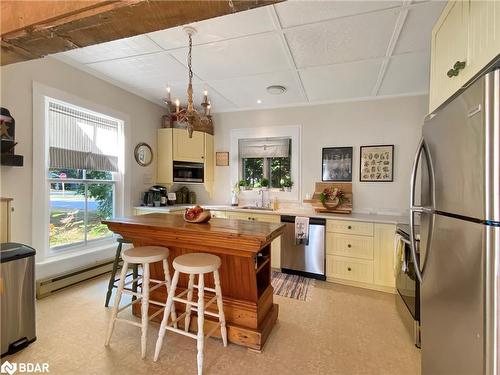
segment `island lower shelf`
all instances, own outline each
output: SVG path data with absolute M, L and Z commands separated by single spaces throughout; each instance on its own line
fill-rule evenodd
M 167 247 L 169 251 L 170 274 L 173 275 L 172 261 L 179 255 L 195 252 L 209 252 L 221 258 L 220 277 L 229 342 L 261 351 L 278 317 L 279 306 L 273 302 L 273 289 L 271 283 L 271 257 L 270 242 L 282 233 L 282 224 L 264 223 L 254 223 L 237 220 L 213 219 L 205 226 L 181 223 L 182 218 L 166 215 L 158 219 L 155 226 L 147 225 L 155 214 L 137 217 L 127 222 L 116 219 L 105 222 L 111 230 L 132 241 L 135 247 L 151 245 Z M 165 304 L 167 297 L 166 287 L 161 287 L 151 292 L 150 299 Z M 162 280 L 164 276 L 163 267 L 161 262 L 150 265 L 151 279 Z M 182 293 L 188 286 L 188 275 L 180 274 L 176 294 Z M 210 288 L 214 287 L 213 274 L 205 274 L 205 285 Z M 206 316 L 205 332 L 208 332 L 216 321 Z M 185 304 L 175 303 L 178 316 L 185 311 Z M 150 317 L 162 307 L 150 304 L 149 313 Z M 197 319 L 191 319 L 190 331 L 197 332 Z M 140 316 L 140 304 L 133 304 L 134 315 Z M 214 303 L 207 310 L 216 312 L 217 307 Z M 153 320 L 160 321 L 163 314 L 158 314 Z M 211 294 L 205 293 L 206 302 L 211 298 Z M 183 327 L 184 322 L 182 318 L 178 324 Z M 197 299 L 196 289 L 193 298 Z M 220 333 L 216 330 L 214 336 Z

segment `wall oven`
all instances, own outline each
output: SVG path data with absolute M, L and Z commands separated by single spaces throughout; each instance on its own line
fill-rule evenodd
M 174 161 L 173 164 L 173 182 L 196 183 L 204 183 L 204 163 Z
M 409 235 L 409 225 L 398 225 L 396 230 L 401 246 L 401 253 L 397 255 L 395 271 L 396 277 L 396 286 L 398 293 L 397 300 L 398 310 L 411 334 L 414 339 L 415 345 L 420 349 L 420 284 L 415 273 L 415 265 L 412 258 Z M 419 242 L 417 238 L 417 262 L 419 257 L 418 248 Z

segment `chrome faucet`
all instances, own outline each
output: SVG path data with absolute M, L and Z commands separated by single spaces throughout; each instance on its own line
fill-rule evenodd
M 265 208 L 270 206 L 270 202 L 265 202 L 265 192 L 269 190 L 266 189 L 260 189 L 259 192 L 260 197 L 261 195 L 261 200 L 260 207 Z M 256 205 L 258 208 L 258 203 Z

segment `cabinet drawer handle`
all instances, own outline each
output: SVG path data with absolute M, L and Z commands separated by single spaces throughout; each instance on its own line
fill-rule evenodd
M 464 61 L 458 61 L 454 64 L 453 69 L 455 69 L 457 71 L 464 69 L 466 65 L 466 62 Z
M 351 271 L 351 267 L 348 267 L 347 270 L 350 271 Z
M 351 228 L 352 230 L 352 226 L 350 225 L 346 228 L 350 230 Z
M 350 248 L 353 246 L 350 244 L 348 244 L 347 247 Z
M 453 76 L 458 76 L 458 70 L 452 69 L 451 69 L 447 72 L 447 76 L 450 78 L 455 77 Z
M 458 76 L 460 70 L 464 69 L 466 65 L 466 62 L 464 61 L 457 61 L 454 65 L 452 69 L 451 69 L 447 72 L 447 76 L 450 78 L 457 76 Z

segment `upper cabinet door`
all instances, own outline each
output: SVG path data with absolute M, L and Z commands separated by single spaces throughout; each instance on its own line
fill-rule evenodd
M 173 131 L 173 160 L 177 161 L 198 162 L 203 163 L 204 161 L 205 150 L 204 147 L 204 133 L 195 131 L 193 133 L 192 138 L 189 138 L 187 130 L 174 128 Z
M 468 11 L 469 3 L 467 0 L 449 1 L 433 29 L 432 36 L 431 80 L 430 89 L 430 111 L 434 110 L 454 93 L 467 81 L 469 68 L 468 53 Z
M 470 1 L 469 10 L 469 54 L 468 58 L 471 71 L 475 74 L 481 70 L 491 62 L 500 52 L 500 1 Z
M 173 149 L 172 145 L 173 139 L 173 128 L 162 128 L 157 130 L 157 177 L 156 182 L 162 184 L 170 185 L 173 184 Z

